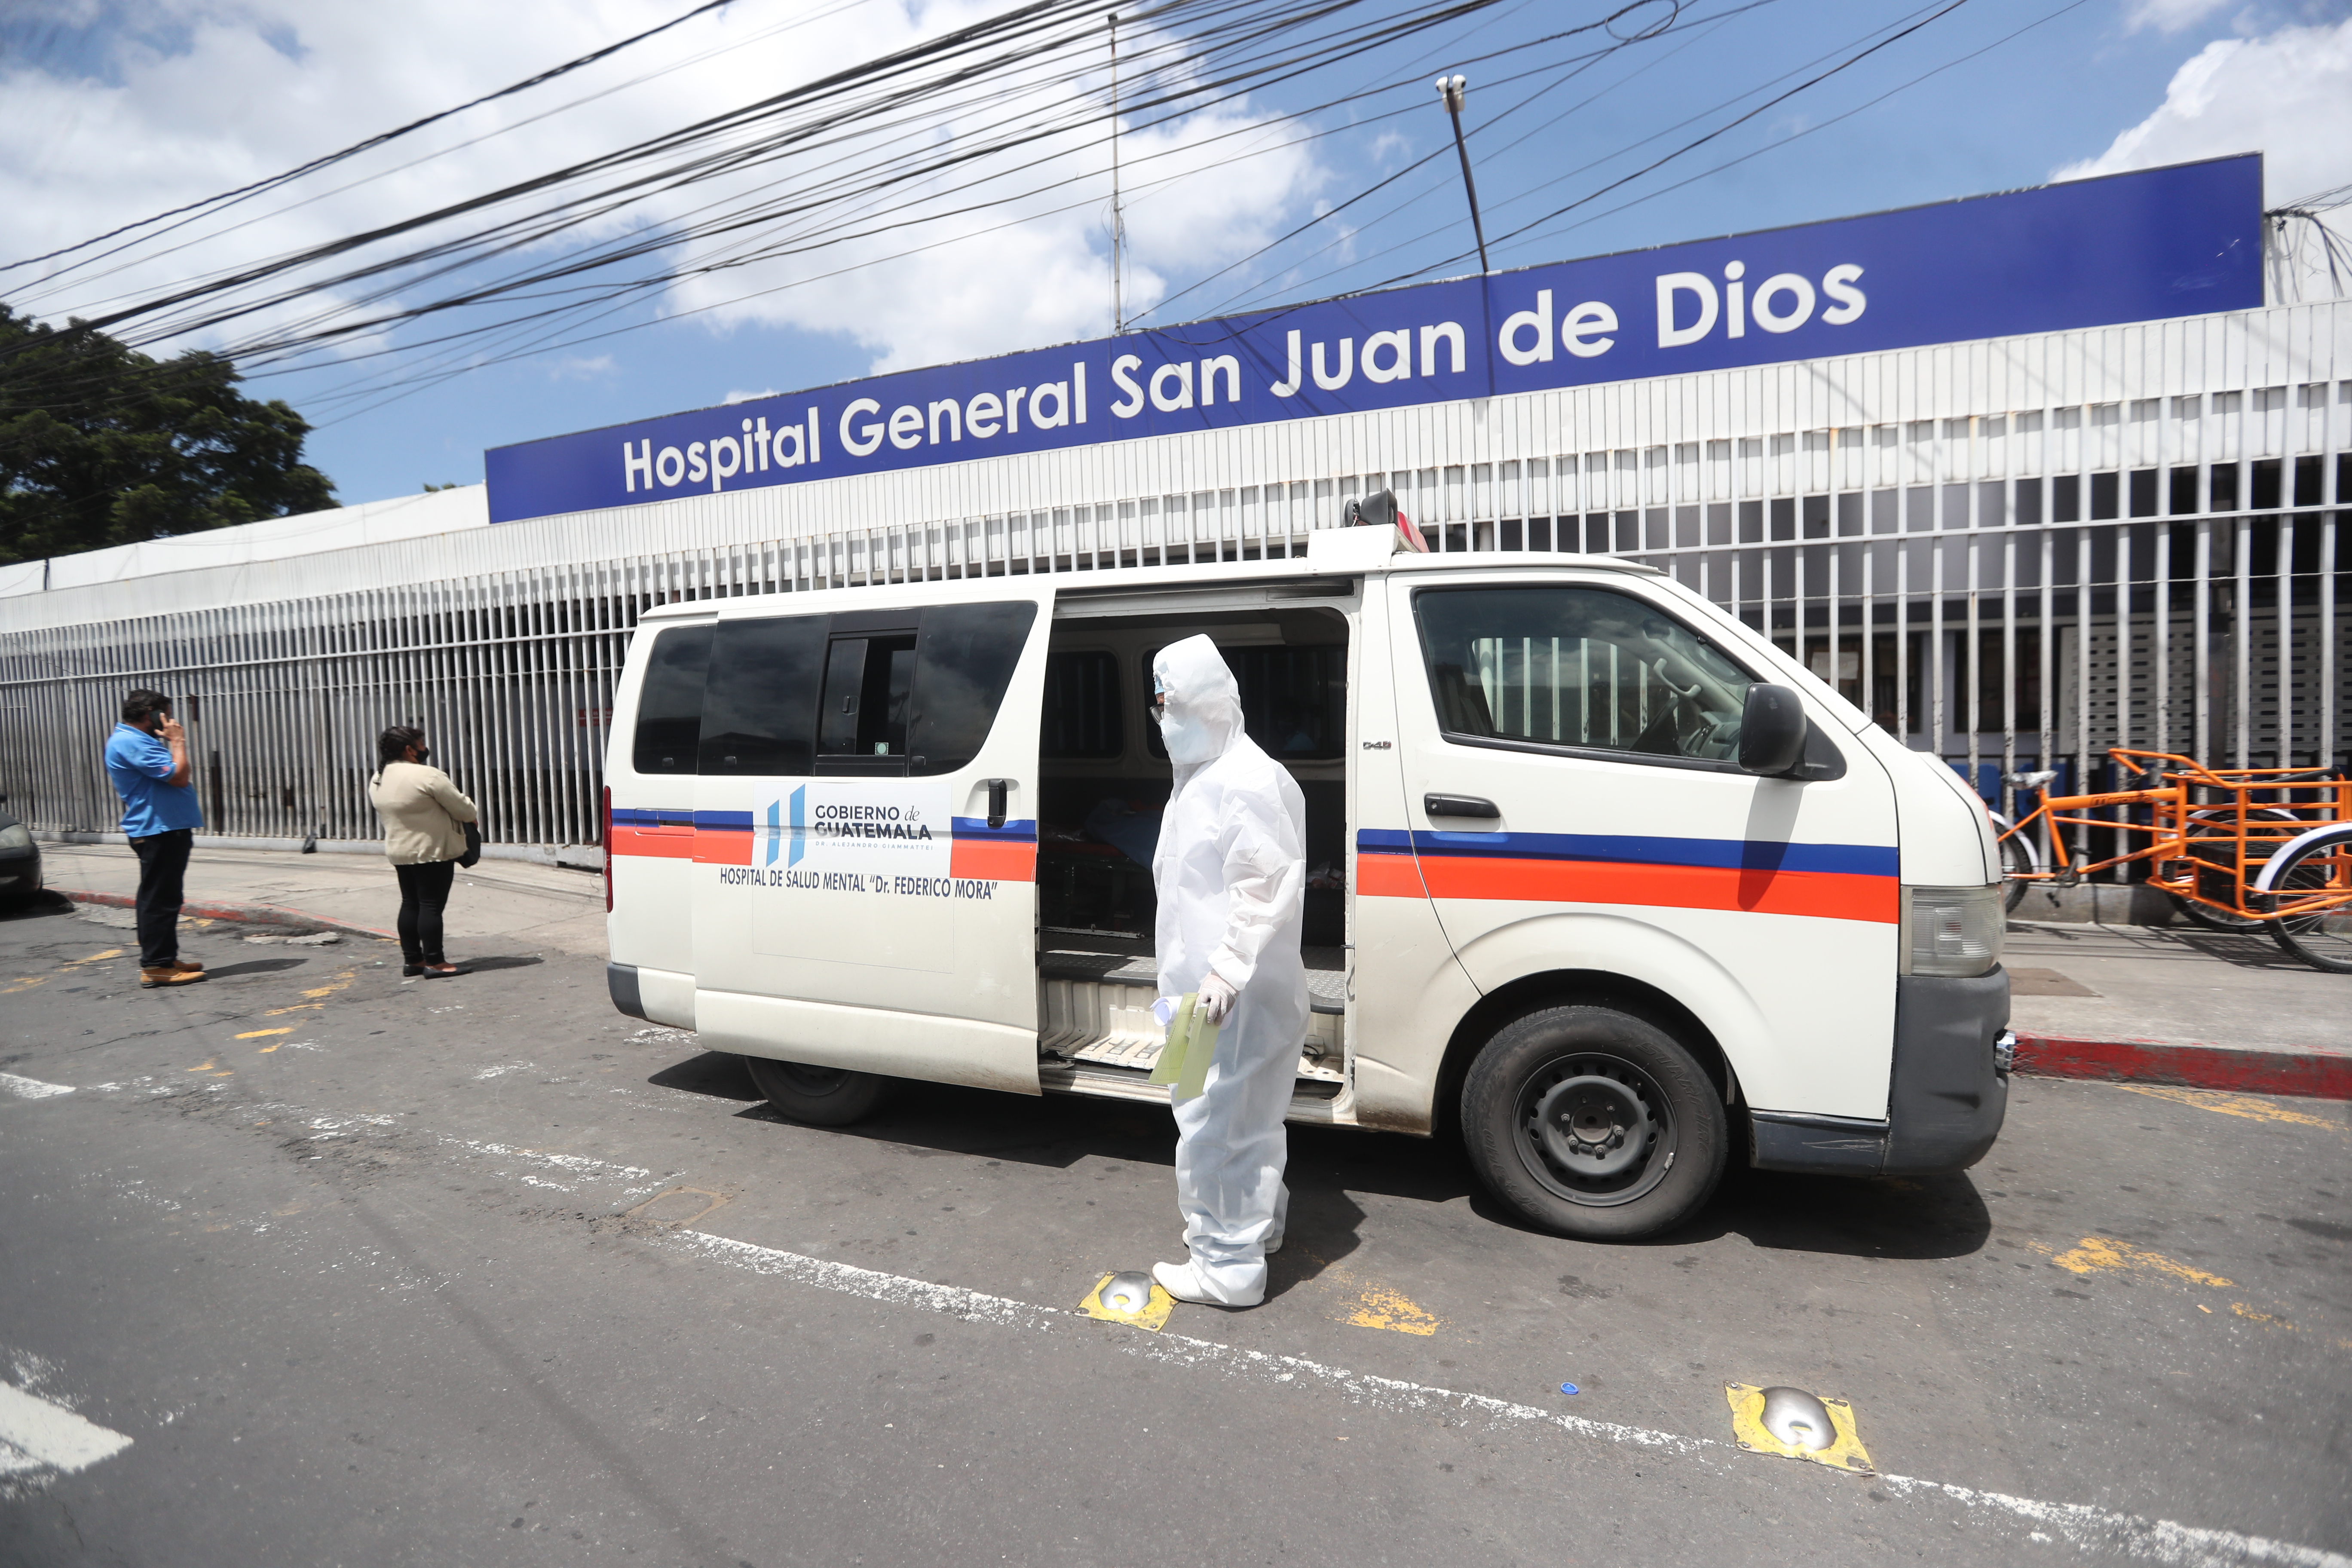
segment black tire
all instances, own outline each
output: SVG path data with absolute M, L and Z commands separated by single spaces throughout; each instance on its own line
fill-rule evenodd
M 2234 843 L 2192 846 L 2190 858 L 2197 862 L 2196 885 L 2200 894 L 2231 905 L 2238 901 L 2241 870 Z M 2205 929 L 2221 933 L 2253 934 L 2268 922 L 2242 917 L 2176 894 L 2168 894 L 2171 904 L 2183 918 Z M 2190 813 L 2189 822 L 2212 829 L 2234 831 L 2235 811 L 2209 809 Z M 2248 812 L 2250 819 L 2293 825 L 2299 820 L 2286 809 L 2257 809 Z
M 1631 1240 L 1654 1235 L 1685 1220 L 1711 1196 L 1725 1170 L 1730 1139 L 1721 1092 L 1689 1052 L 1657 1026 L 1624 1013 L 1599 1005 L 1565 1005 L 1528 1013 L 1506 1025 L 1480 1049 L 1462 1086 L 1461 1123 L 1470 1161 L 1494 1194 L 1534 1226 L 1563 1236 L 1593 1240 Z
M 2352 973 L 2352 903 L 2332 911 L 2266 921 L 2273 940 L 2287 954 L 2315 968 L 2331 973 Z M 2352 841 L 2340 838 L 2314 843 L 2288 856 L 2272 879 L 2273 892 L 2266 900 L 2275 906 L 2283 893 L 2288 898 L 2334 889 L 2340 891 L 2352 888 L 2352 870 L 2347 868 L 2347 858 L 2352 858 Z
M 810 1125 L 845 1127 L 871 1115 L 885 1100 L 892 1080 L 880 1075 L 747 1056 L 743 1058 L 755 1086 L 775 1111 L 791 1121 Z
M 2013 833 L 1999 841 L 2004 882 L 2003 900 L 2005 913 L 2014 914 L 2023 900 L 2027 889 L 2032 884 L 2024 879 L 2036 869 L 2032 848 L 2021 834 Z

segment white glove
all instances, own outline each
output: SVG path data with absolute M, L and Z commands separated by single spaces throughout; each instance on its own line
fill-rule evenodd
M 1212 970 L 1202 981 L 1197 993 L 1197 1009 L 1211 1024 L 1221 1026 L 1230 1015 L 1238 996 L 1236 990 Z

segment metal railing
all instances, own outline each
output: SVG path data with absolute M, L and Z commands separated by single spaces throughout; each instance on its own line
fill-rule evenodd
M 2350 382 L 2198 398 L 2184 397 L 1351 475 L 723 545 L 0 634 L 0 784 L 9 810 L 43 830 L 110 829 L 120 810 L 98 759 L 123 689 L 151 685 L 179 699 L 210 832 L 268 837 L 373 838 L 379 830 L 365 794 L 378 730 L 395 722 L 423 727 L 457 783 L 483 805 L 489 843 L 591 845 L 614 685 L 639 613 L 676 600 L 982 574 L 1052 573 L 1299 553 L 1311 529 L 1334 525 L 1349 498 L 1390 487 L 1439 552 L 1558 548 L 1621 554 L 1659 566 L 1772 637 L 1911 746 L 1947 757 L 1996 805 L 2008 805 L 1998 775 L 2032 765 L 2067 770 L 2066 788 L 2095 788 L 2111 745 L 2187 752 L 2214 766 L 2344 766 L 2352 724 L 2352 591 Z M 2264 437 L 2200 454 L 2198 419 L 2304 416 Z

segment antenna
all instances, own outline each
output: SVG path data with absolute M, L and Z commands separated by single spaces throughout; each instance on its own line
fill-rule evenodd
M 1112 188 L 1110 233 L 1113 336 L 1124 331 L 1122 288 L 1124 230 L 1119 185 L 1119 163 L 1118 83 L 1117 59 L 1117 35 L 1118 15 L 1114 13 L 1108 16 L 1111 94 L 1109 133 Z
M 1466 78 L 1457 74 L 1450 78 L 1441 77 L 1434 82 L 1451 119 L 1467 195 L 1482 272 L 1491 271 L 1470 162 L 1468 158 L 1461 121 L 1461 113 L 1466 96 Z

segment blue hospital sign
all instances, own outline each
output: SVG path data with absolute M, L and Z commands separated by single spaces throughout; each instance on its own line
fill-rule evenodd
M 2248 155 L 1408 288 L 891 375 L 493 449 L 486 457 L 493 522 L 1144 437 L 1924 345 L 2254 308 L 2263 304 L 2260 155 Z

